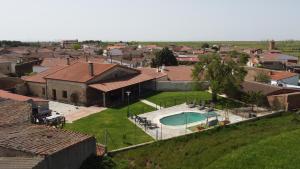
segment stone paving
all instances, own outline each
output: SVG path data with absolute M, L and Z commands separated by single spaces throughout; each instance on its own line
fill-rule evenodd
M 52 111 L 52 115 L 58 114 L 57 113 L 62 115 L 65 116 L 66 120 L 67 123 L 71 123 L 74 121 L 79 119 L 102 111 L 106 109 L 106 108 L 94 106 L 89 107 L 70 105 L 72 104 L 67 104 L 58 102 L 50 101 L 49 103 L 49 107 Z
M 199 110 L 196 108 L 189 108 L 186 104 L 183 104 L 175 106 L 167 108 L 166 108 L 151 112 L 139 115 L 141 117 L 145 117 L 153 123 L 157 124 L 159 128 L 155 129 L 146 129 L 142 126 L 136 123 L 136 125 L 142 129 L 148 134 L 152 137 L 157 140 L 166 139 L 192 133 L 192 131 L 188 129 L 190 127 L 206 123 L 206 120 L 188 124 L 188 125 L 175 126 L 171 126 L 165 125 L 160 123 L 160 119 L 167 116 L 178 114 L 182 112 L 191 112 L 206 113 L 205 110 Z M 228 116 L 231 123 L 234 123 L 239 122 L 244 120 L 246 120 L 241 117 L 230 113 L 228 113 Z M 215 112 L 219 115 L 217 120 L 224 120 L 225 118 L 225 112 L 220 110 L 216 110 Z M 212 117 L 208 119 L 209 121 L 215 119 L 215 117 Z M 136 122 L 135 121 L 131 119 L 130 120 L 134 123 Z

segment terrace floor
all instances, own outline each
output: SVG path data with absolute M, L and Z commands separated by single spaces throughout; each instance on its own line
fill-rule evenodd
M 65 116 L 67 123 L 71 123 L 74 121 L 79 119 L 93 114 L 98 113 L 106 109 L 107 108 L 102 107 L 90 106 L 91 107 L 77 106 L 58 102 L 50 101 L 49 104 L 49 108 L 53 111 L 52 114 L 54 114 L 58 113 Z

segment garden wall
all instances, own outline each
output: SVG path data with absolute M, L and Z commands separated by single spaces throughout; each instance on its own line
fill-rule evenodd
M 209 86 L 208 82 L 199 82 L 197 86 L 197 82 L 189 81 L 157 81 L 156 88 L 157 91 L 191 91 L 196 89 L 201 90 L 207 90 Z

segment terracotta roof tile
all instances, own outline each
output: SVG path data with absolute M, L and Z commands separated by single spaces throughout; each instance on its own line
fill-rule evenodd
M 164 72 L 167 73 L 168 79 L 171 81 L 191 81 L 193 80 L 192 76 L 192 72 L 193 68 L 192 66 L 166 66 Z
M 9 99 L 17 101 L 25 101 L 32 100 L 38 102 L 46 102 L 48 101 L 43 99 L 37 98 L 35 98 L 21 95 L 8 92 L 9 91 L 0 90 L 0 98 Z
M 157 68 L 144 67 L 142 68 L 138 68 L 141 72 L 142 73 L 155 78 L 160 78 L 166 76 L 167 76 L 167 74 L 163 72 L 159 72 L 158 73 Z
M 274 71 L 270 72 L 270 78 L 273 80 L 279 80 L 286 79 L 292 77 L 299 75 L 298 74 L 286 71 Z
M 136 84 L 150 80 L 154 79 L 156 77 L 152 77 L 148 75 L 144 74 L 140 74 L 135 76 L 129 77 L 128 77 L 116 80 L 117 81 L 104 82 L 96 84 L 89 85 L 89 87 L 106 92 L 122 88 L 128 86 Z
M 46 83 L 45 77 L 58 71 L 64 68 L 65 67 L 67 66 L 55 66 L 57 67 L 52 67 L 44 71 L 37 74 L 36 74 L 29 76 L 24 76 L 21 78 L 25 81 L 30 82 L 42 83 Z
M 85 62 L 77 62 L 62 69 L 54 73 L 48 75 L 44 78 L 50 79 L 61 80 L 66 81 L 79 82 L 83 83 L 88 81 L 92 79 L 96 76 L 98 76 L 107 71 L 111 69 L 116 66 L 118 65 L 114 64 L 107 64 L 93 63 L 94 71 L 94 76 L 90 76 L 89 73 L 88 66 L 89 68 L 89 63 Z

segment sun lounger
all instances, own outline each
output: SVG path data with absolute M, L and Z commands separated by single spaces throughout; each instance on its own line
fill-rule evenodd
M 194 108 L 196 105 L 196 101 L 195 100 L 190 104 L 188 104 L 188 108 Z
M 154 129 L 159 128 L 157 124 L 156 123 L 152 123 L 148 126 L 150 129 Z

